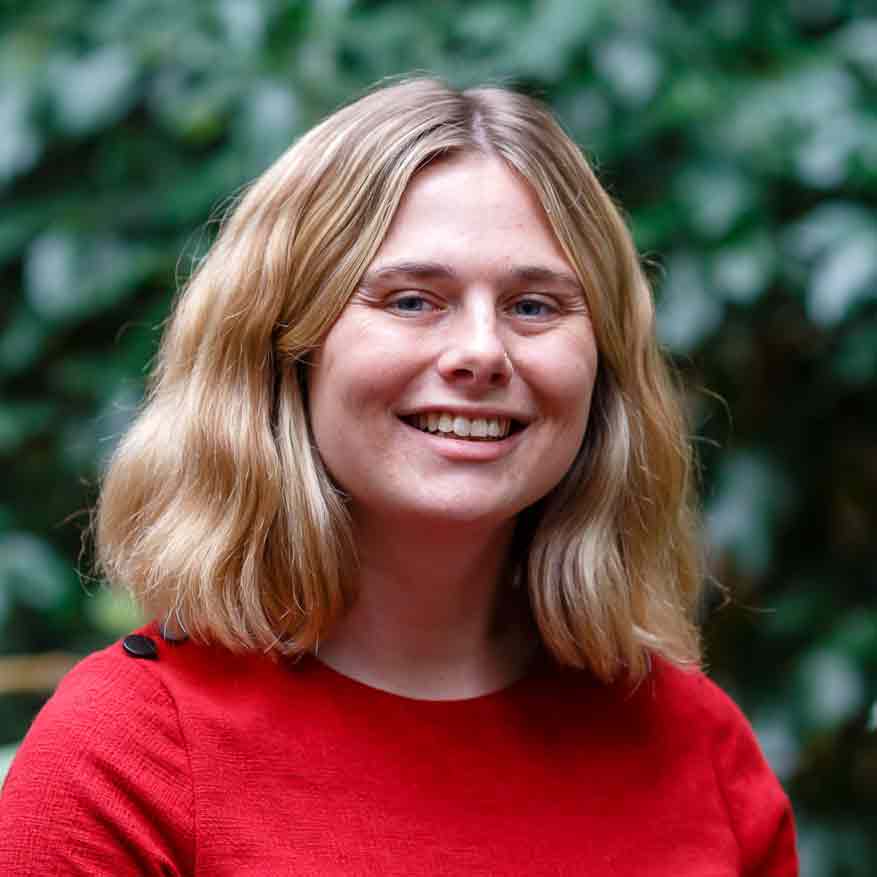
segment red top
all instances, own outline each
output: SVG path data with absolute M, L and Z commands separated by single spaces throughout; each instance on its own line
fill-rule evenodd
M 60 875 L 263 877 L 298 875 L 622 875 L 658 877 L 791 877 L 798 874 L 790 806 L 737 707 L 700 673 L 686 673 L 657 660 L 648 680 L 632 692 L 621 685 L 603 686 L 586 674 L 543 665 L 503 692 L 460 701 L 421 701 L 390 694 L 348 679 L 308 656 L 295 665 L 258 655 L 236 656 L 218 648 L 164 642 L 152 625 L 140 632 L 155 642 L 156 659 L 129 656 L 119 643 L 82 661 L 66 678 L 36 720 L 12 766 L 0 799 L 0 874 L 21 877 Z

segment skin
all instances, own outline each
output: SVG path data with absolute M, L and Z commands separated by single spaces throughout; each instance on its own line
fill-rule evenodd
M 359 599 L 320 651 L 320 659 L 346 675 L 405 696 L 443 699 L 470 697 L 506 686 L 523 673 L 536 640 L 524 613 L 512 612 L 502 572 L 517 515 L 551 490 L 569 469 L 581 445 L 587 424 L 599 357 L 582 291 L 530 186 L 501 160 L 474 153 L 430 164 L 410 183 L 388 233 L 360 286 L 329 333 L 311 371 L 309 393 L 313 433 L 323 461 L 337 484 L 348 494 L 361 558 Z M 521 428 L 500 442 L 476 442 L 427 434 L 411 424 L 411 415 L 427 411 L 513 418 Z

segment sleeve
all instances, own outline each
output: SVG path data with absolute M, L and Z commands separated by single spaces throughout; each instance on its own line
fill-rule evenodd
M 154 670 L 111 649 L 86 659 L 70 672 L 36 719 L 13 761 L 0 797 L 0 873 L 22 877 L 94 877 L 99 874 L 115 877 L 173 877 L 194 872 L 194 815 L 191 770 L 175 704 Z
M 766 761 L 748 721 L 730 699 L 716 690 L 719 697 L 725 701 L 724 717 L 719 726 L 714 757 L 717 775 L 732 829 L 739 845 L 742 877 L 798 877 L 799 871 L 794 822 L 789 799 Z

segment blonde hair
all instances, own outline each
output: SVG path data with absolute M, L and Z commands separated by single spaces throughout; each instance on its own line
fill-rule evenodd
M 642 679 L 652 652 L 682 665 L 699 661 L 699 641 L 693 618 L 702 578 L 689 485 L 692 464 L 678 395 L 655 339 L 652 297 L 627 227 L 582 155 L 546 109 L 528 97 L 495 87 L 458 92 L 432 79 L 416 79 L 375 91 L 339 111 L 308 132 L 255 181 L 228 216 L 213 247 L 181 293 L 165 333 L 144 407 L 114 454 L 105 477 L 96 520 L 97 563 L 110 581 L 126 585 L 149 614 L 174 617 L 191 635 L 236 649 L 259 649 L 291 654 L 314 648 L 355 597 L 357 555 L 349 514 L 311 442 L 303 375 L 309 353 L 318 348 L 377 252 L 411 177 L 429 161 L 468 150 L 498 156 L 530 182 L 585 293 L 599 349 L 599 373 L 586 436 L 575 463 L 556 489 L 526 513 L 520 573 L 527 582 L 533 615 L 547 649 L 564 665 L 589 668 L 604 681 L 624 672 Z

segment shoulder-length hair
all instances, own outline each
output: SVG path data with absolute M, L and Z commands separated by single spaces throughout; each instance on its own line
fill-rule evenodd
M 545 645 L 561 664 L 589 668 L 604 681 L 624 672 L 636 680 L 645 674 L 651 652 L 683 665 L 699 661 L 699 642 L 693 615 L 703 577 L 690 492 L 692 462 L 680 400 L 655 338 L 652 296 L 627 227 L 583 156 L 547 110 L 526 96 L 491 86 L 458 92 L 433 79 L 417 79 L 377 90 L 336 112 L 300 139 L 252 184 L 224 221 L 215 244 L 179 296 L 163 339 L 144 406 L 113 456 L 104 480 L 96 520 L 97 561 L 106 578 L 129 588 L 148 614 L 174 618 L 190 635 L 234 648 L 293 654 L 314 648 L 356 595 L 356 547 L 345 502 L 324 468 L 311 437 L 303 372 L 374 258 L 411 178 L 429 161 L 465 151 L 502 158 L 531 185 L 585 293 L 599 350 L 598 376 L 587 433 L 575 463 L 558 486 L 527 513 L 517 576 L 527 583 L 533 615 Z

